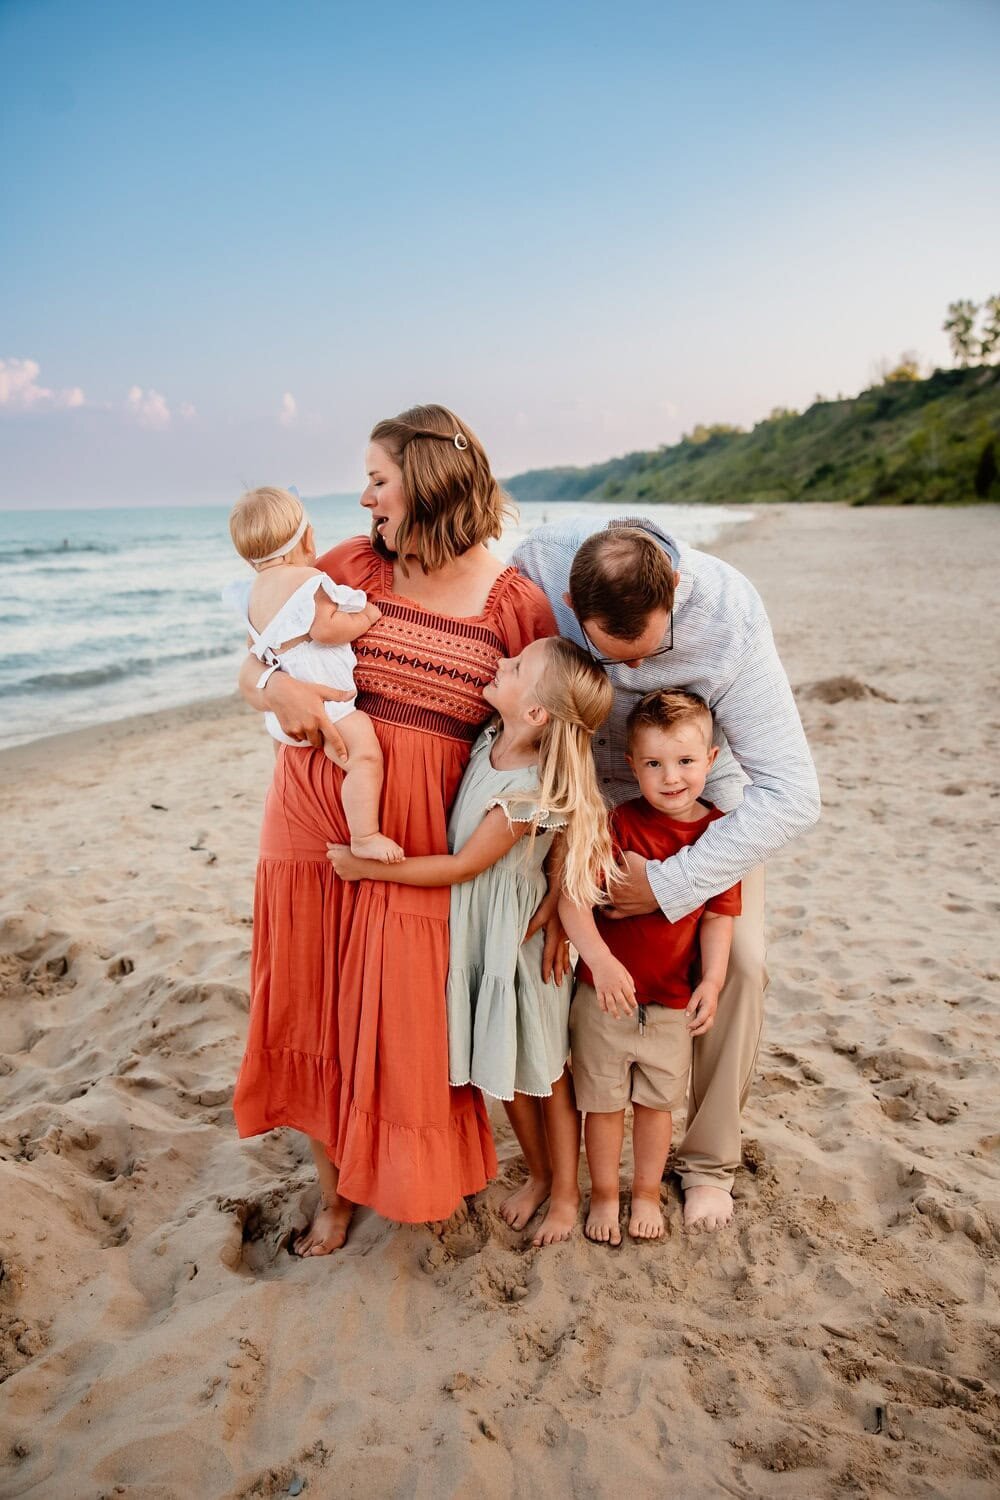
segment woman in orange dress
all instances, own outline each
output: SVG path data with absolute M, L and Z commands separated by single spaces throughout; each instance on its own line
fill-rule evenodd
M 496 1173 L 496 1157 L 483 1101 L 472 1087 L 449 1088 L 445 994 L 448 960 L 449 892 L 369 882 L 342 884 L 327 859 L 327 845 L 349 839 L 339 794 L 343 772 L 321 751 L 281 748 L 266 803 L 256 880 L 249 1035 L 233 1104 L 241 1137 L 288 1125 L 309 1136 L 321 1183 L 320 1205 L 311 1226 L 294 1245 L 299 1254 L 326 1254 L 344 1244 L 355 1204 L 366 1204 L 387 1218 L 410 1222 L 443 1220 Z M 474 742 L 491 712 L 481 696 L 501 657 L 515 657 L 530 640 L 557 633 L 554 618 L 542 591 L 488 551 L 486 543 L 500 534 L 505 504 L 483 449 L 470 429 L 445 408 L 425 405 L 375 426 L 366 458 L 368 484 L 360 503 L 372 513 L 372 538 L 355 537 L 330 551 L 316 563 L 339 583 L 364 590 L 383 617 L 355 642 L 357 705 L 374 723 L 386 762 L 380 828 L 412 855 L 447 852 L 447 816 Z M 294 739 L 330 731 L 316 687 L 275 672 L 261 693 L 244 684 L 245 695 L 259 708 L 272 708 Z

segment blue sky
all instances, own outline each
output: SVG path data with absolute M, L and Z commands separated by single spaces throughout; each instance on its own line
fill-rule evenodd
M 276 3 L 151 4 L 0 0 L 0 506 L 228 502 L 244 482 L 295 482 L 308 493 L 357 487 L 366 433 L 375 420 L 419 399 L 450 403 L 480 432 L 500 474 L 552 463 L 583 463 L 672 440 L 699 421 L 752 422 L 773 408 L 864 387 L 881 361 L 913 348 L 925 362 L 948 362 L 940 326 L 948 300 L 1000 291 L 1000 199 L 995 186 L 1000 134 L 1000 6 L 992 0 L 852 0 L 610 4 Z

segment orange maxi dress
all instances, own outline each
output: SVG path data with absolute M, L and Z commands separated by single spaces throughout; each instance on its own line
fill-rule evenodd
M 321 751 L 281 747 L 265 808 L 256 878 L 249 1035 L 234 1098 L 234 1113 L 241 1137 L 286 1125 L 324 1143 L 338 1171 L 341 1194 L 394 1220 L 414 1222 L 447 1218 L 463 1196 L 481 1190 L 496 1170 L 496 1157 L 483 1099 L 472 1087 L 449 1088 L 446 1015 L 449 891 L 370 882 L 342 883 L 327 860 L 326 843 L 350 841 L 339 795 L 342 773 Z M 392 567 L 374 552 L 367 538 L 356 537 L 327 553 L 317 564 L 337 582 L 364 590 L 382 611 L 382 619 L 356 642 L 358 706 L 372 717 L 386 763 L 380 828 L 412 855 L 447 852 L 447 817 L 476 737 L 492 711 L 481 696 L 501 656 L 516 655 L 530 640 L 557 633 L 552 611 L 538 587 L 509 567 L 496 579 L 481 615 L 469 619 L 440 615 L 393 592 Z

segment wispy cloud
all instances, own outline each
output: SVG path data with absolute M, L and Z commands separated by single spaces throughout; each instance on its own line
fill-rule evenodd
M 284 427 L 290 427 L 295 423 L 298 412 L 297 402 L 291 393 L 285 392 L 282 397 L 278 418 L 278 422 Z
M 173 411 L 163 394 L 152 388 L 145 389 L 137 384 L 129 388 L 123 404 L 99 400 L 88 400 L 80 386 L 53 388 L 40 383 L 41 368 L 38 360 L 0 357 L 0 410 L 21 413 L 39 413 L 86 408 L 93 413 L 118 411 L 144 428 L 162 431 L 170 427 L 175 416 L 184 422 L 195 421 L 197 414 L 195 407 L 188 401 L 181 402 Z
M 130 387 L 126 400 L 126 407 L 129 412 L 141 426 L 157 430 L 164 430 L 170 426 L 172 418 L 171 412 L 164 396 L 152 388 L 145 390 L 137 385 Z
M 83 407 L 86 403 L 83 390 L 78 386 L 56 390 L 39 384 L 40 366 L 34 359 L 0 359 L 0 406 L 22 411 L 41 410 L 57 408 L 68 409 Z

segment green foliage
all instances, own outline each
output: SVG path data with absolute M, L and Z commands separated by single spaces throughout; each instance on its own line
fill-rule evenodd
M 989 472 L 988 446 L 995 462 L 1000 442 L 1000 366 L 937 370 L 929 379 L 889 379 L 851 399 L 820 400 L 801 415 L 778 409 L 748 433 L 722 424 L 697 427 L 677 443 L 651 452 L 635 453 L 589 468 L 541 470 L 517 476 L 506 485 L 516 499 L 538 501 L 605 500 L 626 511 L 630 502 L 761 503 L 802 499 L 867 504 L 961 503 L 1000 498 L 1000 482 Z
M 948 317 L 942 327 L 948 335 L 956 362 L 964 368 L 975 360 L 988 364 L 1000 350 L 1000 295 L 992 295 L 980 306 L 965 298 L 949 304 Z M 981 312 L 984 318 L 977 337 L 975 326 L 977 317 Z
M 919 381 L 920 373 L 918 356 L 913 351 L 908 351 L 901 356 L 898 364 L 885 374 L 885 383 L 890 384 Z
M 949 338 L 954 358 L 960 366 L 965 367 L 971 363 L 975 350 L 974 326 L 979 307 L 969 299 L 960 299 L 948 305 L 948 316 L 942 326 Z
M 698 424 L 689 435 L 685 435 L 682 440 L 699 447 L 717 440 L 723 440 L 743 433 L 745 429 L 728 424 L 720 423 L 710 425 Z
M 986 299 L 982 309 L 984 316 L 979 345 L 981 359 L 985 362 L 990 361 L 996 353 L 1000 353 L 1000 295 L 995 295 Z
M 982 501 L 991 498 L 991 491 L 997 486 L 998 470 L 995 443 L 991 438 L 983 447 L 974 477 L 974 487 L 977 495 Z

